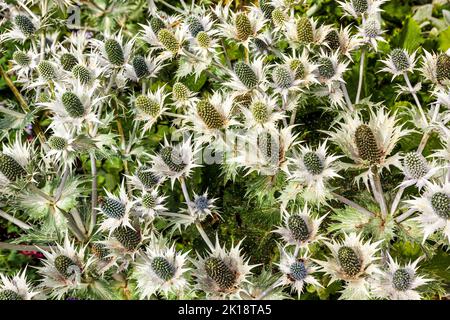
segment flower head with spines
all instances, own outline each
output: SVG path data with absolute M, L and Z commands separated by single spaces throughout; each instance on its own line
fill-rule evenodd
M 355 19 L 359 17 L 368 17 L 376 15 L 382 11 L 384 11 L 379 7 L 388 0 L 345 0 L 343 1 L 338 1 L 339 5 L 341 6 L 344 11 L 344 16 L 351 16 Z
M 158 88 L 155 92 L 151 91 L 150 89 L 144 94 L 139 95 L 133 99 L 135 117 L 135 121 L 144 123 L 142 130 L 142 135 L 153 127 L 168 108 L 167 106 L 166 99 L 169 95 L 169 93 L 165 93 L 165 87 L 163 86 Z
M 230 12 L 229 9 L 229 5 L 222 8 L 222 12 L 215 11 L 221 19 L 221 22 L 218 27 L 221 35 L 227 38 L 231 39 L 247 48 L 248 48 L 250 42 L 262 29 L 266 21 L 263 12 L 256 6 L 247 7 L 248 11 Z
M 119 194 L 117 197 L 107 190 L 105 190 L 106 196 L 103 200 L 98 210 L 105 215 L 105 218 L 100 225 L 100 229 L 108 231 L 111 235 L 118 227 L 127 227 L 132 228 L 131 218 L 132 210 L 133 206 L 135 205 L 135 201 L 129 199 L 125 186 L 124 182 L 123 180 L 119 190 Z
M 200 150 L 198 144 L 192 142 L 192 137 L 184 138 L 183 141 L 177 144 L 168 143 L 167 137 L 165 137 L 164 142 L 159 153 L 151 156 L 153 164 L 150 171 L 161 177 L 170 179 L 172 188 L 176 180 L 190 177 L 193 169 L 200 166 L 197 162 L 198 154 Z
M 208 255 L 203 257 L 198 254 L 198 260 L 193 262 L 195 267 L 193 274 L 196 280 L 197 288 L 205 292 L 208 297 L 215 298 L 229 299 L 238 298 L 244 289 L 242 285 L 248 282 L 251 271 L 256 265 L 249 265 L 248 261 L 241 254 L 240 246 L 242 242 L 239 242 L 235 247 L 233 244 L 229 251 L 224 247 L 220 246 L 218 238 L 216 236 L 216 243 L 214 247 L 210 249 Z
M 197 143 L 207 143 L 215 147 L 221 147 L 225 142 L 225 134 L 228 129 L 239 124 L 234 118 L 232 113 L 233 105 L 233 97 L 227 94 L 223 91 L 215 91 L 212 96 L 203 98 L 204 99 L 198 101 L 194 109 L 183 121 L 186 125 L 179 130 L 183 131 L 189 131 L 198 134 Z
M 370 289 L 370 280 L 374 275 L 380 273 L 379 268 L 375 263 L 379 258 L 375 255 L 380 249 L 381 240 L 377 242 L 363 241 L 360 234 L 353 233 L 344 235 L 343 241 L 337 241 L 333 239 L 332 242 L 325 242 L 333 256 L 324 261 L 320 260 L 313 260 L 322 267 L 322 271 L 331 276 L 331 283 L 338 280 L 344 280 L 346 283 L 339 299 L 357 300 L 368 299 L 372 296 Z
M 142 298 L 149 298 L 159 292 L 167 297 L 171 292 L 182 298 L 184 291 L 188 289 L 189 285 L 185 275 L 191 270 L 187 266 L 187 258 L 188 252 L 183 253 L 175 251 L 175 244 L 169 245 L 165 239 L 152 234 L 150 237 L 150 242 L 145 251 L 140 254 L 137 259 L 132 277 L 137 280 L 137 290 Z
M 402 125 L 398 123 L 398 118 L 395 113 L 391 115 L 384 107 L 380 107 L 375 112 L 373 108 L 370 109 L 370 120 L 366 123 L 363 121 L 361 112 L 352 113 L 346 112 L 342 114 L 342 118 L 335 131 L 327 133 L 331 136 L 331 140 L 339 146 L 346 156 L 353 160 L 356 164 L 342 164 L 346 167 L 363 169 L 375 166 L 381 169 L 380 170 L 394 166 L 401 168 L 400 155 L 398 154 L 391 155 L 400 138 L 410 133 L 410 130 L 404 129 Z M 367 184 L 371 170 L 368 170 L 356 177 L 356 181 L 362 180 Z
M 417 289 L 432 281 L 422 276 L 417 273 L 418 264 L 424 257 L 420 257 L 414 261 L 402 266 L 388 254 L 388 258 L 387 267 L 380 274 L 375 277 L 372 283 L 374 295 L 380 298 L 392 300 L 422 300 L 421 294 Z
M 135 189 L 141 190 L 150 191 L 157 187 L 164 182 L 163 178 L 160 175 L 156 174 L 152 171 L 150 166 L 143 164 L 138 160 L 136 168 L 133 175 L 127 176 L 129 184 Z
M 90 40 L 93 48 L 97 54 L 101 66 L 104 67 L 107 74 L 112 74 L 112 72 L 119 72 L 116 76 L 123 77 L 123 73 L 127 64 L 131 62 L 131 55 L 135 40 L 135 38 L 130 39 L 129 41 L 125 41 L 121 30 L 118 33 L 114 34 L 105 33 L 103 41 L 94 38 Z
M 424 187 L 432 177 L 436 175 L 441 168 L 434 162 L 429 163 L 424 156 L 416 152 L 412 151 L 405 154 L 403 157 L 402 165 L 405 176 L 405 180 L 401 183 L 400 187 L 405 187 L 415 185 L 420 189 Z
M 71 242 L 66 234 L 63 245 L 58 244 L 48 250 L 41 250 L 45 257 L 43 260 L 43 266 L 37 268 L 38 272 L 42 277 L 40 286 L 49 291 L 49 296 L 55 298 L 60 299 L 65 295 L 72 292 L 75 293 L 80 290 L 85 290 L 88 285 L 84 280 L 84 273 L 88 268 L 92 262 L 92 258 L 87 258 L 86 252 L 86 247 L 76 248 L 73 241 Z
M 146 56 L 135 54 L 131 60 L 125 66 L 125 70 L 124 74 L 125 78 L 129 79 L 133 81 L 137 82 L 143 79 L 156 78 L 161 70 L 165 65 L 159 60 L 153 58 L 151 54 L 149 54 Z
M 200 99 L 196 97 L 197 93 L 190 90 L 184 83 L 180 82 L 176 82 L 172 87 L 171 97 L 174 105 L 176 109 L 191 109 L 195 107 L 199 100 Z
M 15 274 L 14 276 L 10 277 L 0 273 L 0 300 L 32 300 L 36 298 L 40 295 L 40 292 L 35 290 L 35 289 L 27 279 L 26 274 L 27 268 L 25 267 L 22 271 Z
M 145 190 L 138 196 L 134 196 L 135 210 L 138 216 L 146 221 L 153 221 L 157 216 L 161 215 L 168 210 L 165 205 L 165 202 L 168 196 L 160 195 L 159 189 L 155 188 L 151 190 Z
M 413 199 L 405 201 L 409 209 L 420 212 L 420 214 L 413 219 L 419 222 L 423 230 L 423 242 L 433 234 L 440 230 L 445 238 L 446 237 L 448 242 L 450 242 L 450 182 L 445 182 L 441 184 L 428 182 L 424 192 L 420 197 L 414 197 Z
M 37 67 L 40 56 L 38 52 L 36 52 L 34 48 L 31 48 L 27 51 L 21 50 L 17 48 L 14 52 L 12 56 L 12 60 L 11 61 L 13 65 L 9 72 L 16 74 L 18 79 L 16 80 L 20 83 L 26 83 L 30 78 L 32 71 Z
M 59 167 L 63 169 L 63 171 L 68 170 L 73 170 L 76 159 L 76 137 L 74 133 L 74 130 L 58 123 L 51 126 L 53 131 L 53 135 L 48 138 L 47 143 L 50 149 L 45 155 L 45 157 L 49 162 L 53 162 L 57 163 Z
M 316 62 L 317 67 L 316 72 L 316 76 L 319 81 L 322 85 L 326 86 L 330 94 L 333 88 L 333 84 L 338 83 L 344 83 L 343 77 L 343 73 L 347 70 L 348 62 L 341 62 L 339 58 L 339 52 L 337 51 L 333 53 L 326 53 L 322 50 Z
M 436 89 L 447 89 L 450 82 L 450 49 L 445 52 L 435 53 L 424 50 L 424 56 L 422 59 L 422 65 L 420 69 L 421 73 L 427 80 L 431 82 Z
M 285 248 L 279 247 L 280 253 L 280 263 L 277 264 L 282 274 L 281 278 L 278 285 L 283 286 L 289 285 L 291 288 L 291 292 L 296 292 L 299 298 L 305 289 L 306 285 L 311 285 L 316 288 L 321 288 L 322 286 L 313 274 L 320 270 L 311 260 L 310 255 L 304 250 L 300 257 L 296 257 L 295 255 L 289 253 Z
M 392 74 L 392 81 L 396 77 L 400 75 L 404 74 L 408 72 L 412 72 L 415 68 L 416 60 L 416 51 L 411 54 L 405 49 L 396 48 L 391 51 L 386 60 L 380 60 L 385 66 L 381 71 L 387 72 Z
M 235 62 L 233 69 L 229 71 L 231 78 L 230 80 L 224 83 L 224 86 L 228 87 L 233 90 L 237 93 L 242 94 L 255 91 L 260 89 L 263 90 L 266 88 L 266 79 L 267 67 L 264 63 L 264 57 L 260 57 L 256 58 L 251 62 L 247 63 L 243 61 L 239 61 Z
M 53 114 L 53 120 L 60 124 L 66 124 L 74 128 L 76 133 L 81 132 L 82 128 L 87 125 L 100 122 L 96 113 L 96 106 L 103 102 L 106 98 L 102 96 L 98 96 L 98 92 L 96 87 L 88 87 L 80 83 L 80 81 L 73 81 L 70 86 L 63 86 L 57 85 L 55 88 L 55 97 L 52 101 L 38 103 L 39 106 L 49 109 Z
M 299 86 L 307 88 L 311 85 L 319 83 L 319 82 L 316 76 L 316 72 L 318 65 L 314 63 L 310 60 L 308 50 L 302 50 L 300 55 L 298 50 L 293 50 L 292 55 L 282 54 L 283 65 L 289 66 L 290 70 L 295 73 L 295 80 L 299 80 Z
M 276 98 L 274 96 L 270 96 L 257 92 L 253 97 L 249 108 L 241 108 L 241 112 L 242 112 L 245 118 L 244 123 L 245 128 L 250 129 L 256 129 L 257 131 L 261 131 L 267 129 L 276 131 L 276 127 L 279 121 L 283 119 L 284 117 L 281 111 L 278 107 Z
M 382 35 L 385 32 L 381 28 L 381 24 L 378 18 L 374 17 L 370 17 L 364 21 L 362 25 L 358 27 L 358 37 L 360 37 L 363 42 L 373 47 L 376 52 L 378 49 L 378 43 L 379 41 L 383 42 L 387 42 Z
M 152 18 L 148 25 L 139 24 L 142 28 L 140 38 L 151 46 L 151 52 L 156 53 L 157 51 L 157 60 L 162 61 L 175 58 L 183 52 L 183 46 L 186 41 L 188 34 L 188 28 L 184 25 L 175 23 L 177 17 L 166 16 L 168 17 L 164 17 Z
M 330 26 L 326 25 L 318 25 L 318 21 L 312 18 L 304 16 L 297 19 L 291 16 L 288 21 L 285 22 L 285 27 L 284 34 L 290 44 L 291 48 L 297 49 L 302 46 L 306 46 L 309 50 L 316 45 L 321 45 L 325 42 L 326 37 L 330 30 Z
M 322 222 L 325 219 L 326 215 L 319 217 L 312 216 L 311 211 L 307 204 L 306 204 L 297 211 L 290 212 L 285 209 L 282 209 L 282 216 L 283 224 L 273 231 L 281 236 L 286 245 L 292 245 L 297 246 L 300 248 L 306 248 L 312 243 L 325 239 L 319 232 L 319 229 Z
M 8 186 L 20 181 L 29 179 L 30 175 L 28 171 L 31 158 L 32 149 L 30 144 L 26 142 L 22 142 L 22 137 L 18 134 L 16 134 L 14 142 L 9 144 L 3 144 L 0 154 L 0 188 L 5 192 Z
M 0 37 L 0 42 L 11 41 L 17 41 L 23 44 L 27 41 L 35 38 L 38 31 L 45 27 L 45 23 L 43 23 L 43 19 L 39 17 L 35 14 L 23 3 L 23 8 L 18 9 L 14 7 L 10 7 L 10 15 L 12 24 L 12 28 L 6 30 L 6 32 L 2 33 Z
M 329 155 L 327 153 L 327 140 L 318 146 L 315 150 L 307 146 L 300 145 L 299 150 L 293 153 L 293 157 L 288 158 L 289 164 L 286 171 L 288 176 L 288 180 L 302 184 L 306 187 L 302 192 L 302 197 L 307 201 L 314 201 L 323 202 L 329 194 L 328 180 L 342 177 L 337 173 L 338 169 L 336 161 L 341 156 Z

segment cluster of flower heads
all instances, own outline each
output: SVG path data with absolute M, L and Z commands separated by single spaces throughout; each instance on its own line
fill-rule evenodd
M 399 94 L 409 93 L 414 104 L 409 111 L 409 122 L 381 104 L 359 99 L 360 91 L 352 104 L 343 76 L 360 51 L 361 64 L 367 51 L 378 51 L 378 43 L 384 41 L 380 11 L 384 0 L 351 0 L 339 2 L 345 14 L 356 21 L 352 26 L 325 25 L 299 11 L 303 1 L 265 0 L 237 11 L 222 3 L 212 6 L 189 4 L 166 8 L 156 0 L 148 2 L 147 22 L 139 25 L 139 32 L 73 30 L 68 33 L 53 27 L 52 14 L 78 1 L 19 1 L 14 5 L 0 4 L 3 31 L 0 42 L 15 45 L 8 76 L 14 76 L 22 111 L 8 110 L 18 127 L 34 118 L 32 139 L 25 140 L 20 131 L 3 144 L 0 156 L 0 186 L 9 206 L 24 211 L 29 221 L 21 222 L 3 210 L 1 215 L 28 232 L 39 230 L 31 239 L 42 236 L 36 246 L 45 256 L 38 270 L 42 282 L 31 286 L 24 271 L 11 278 L 1 275 L 0 299 L 14 299 L 88 297 L 115 299 L 108 281 L 119 281 L 137 298 L 187 298 L 268 299 L 286 298 L 287 286 L 300 296 L 307 287 L 318 291 L 339 280 L 342 285 L 340 299 L 421 299 L 421 289 L 434 280 L 417 271 L 421 258 L 407 264 L 398 263 L 389 252 L 389 241 L 401 230 L 410 230 L 409 238 L 424 245 L 427 239 L 446 247 L 450 240 L 450 130 L 447 124 L 450 119 L 450 52 L 432 53 L 424 51 L 417 68 L 417 53 L 395 48 L 383 61 L 382 72 L 404 77 L 406 86 L 399 85 Z M 217 199 L 207 191 L 190 191 L 190 178 L 196 168 L 219 162 L 226 179 L 253 174 L 268 178 L 285 177 L 276 205 L 280 207 L 280 226 L 271 231 L 279 235 L 279 260 L 272 275 L 254 271 L 261 266 L 250 264 L 251 254 L 242 252 L 241 243 L 224 246 L 216 235 L 214 244 L 201 226 L 211 217 L 221 219 Z M 337 117 L 325 140 L 317 146 L 301 141 L 296 116 L 308 98 L 318 99 Z M 120 154 L 128 168 L 116 192 L 107 190 L 98 198 L 96 161 Z M 362 205 L 343 196 L 337 186 L 349 170 L 357 172 L 355 183 L 373 196 L 373 206 Z M 170 235 L 195 226 L 209 250 L 180 251 Z M 387 198 L 380 182 L 380 176 L 395 167 L 403 172 L 405 178 L 394 191 L 395 197 Z M 168 121 L 173 130 L 155 150 L 142 143 L 161 121 Z M 436 101 L 430 106 L 422 106 L 416 93 L 421 89 L 421 82 L 413 86 L 407 76 L 419 70 Z M 180 186 L 186 203 L 176 213 L 168 209 L 164 187 L 173 189 Z M 424 134 L 418 149 L 405 153 L 397 152 L 398 141 L 415 131 Z M 183 81 L 192 74 L 196 80 L 206 74 L 211 85 L 207 92 L 196 92 Z M 421 154 L 431 134 L 437 134 L 442 146 L 426 158 Z M 90 159 L 91 170 L 80 179 L 79 159 Z M 233 61 L 226 53 L 228 47 L 235 46 L 243 54 Z M 37 113 L 47 116 L 49 125 L 43 132 L 36 118 Z M 329 214 L 334 201 L 345 203 L 346 210 Z M 403 197 L 404 189 L 417 187 L 418 197 Z M 174 73 L 170 82 L 162 84 L 159 78 L 167 70 Z M 160 231 L 155 224 L 164 219 L 172 228 Z M 120 123 L 121 117 L 132 121 L 128 133 Z M 63 245 L 41 239 L 62 239 Z M 135 288 L 127 288 L 128 279 L 135 282 Z M 331 145 L 342 154 L 330 153 Z M 328 232 L 323 223 L 332 220 Z

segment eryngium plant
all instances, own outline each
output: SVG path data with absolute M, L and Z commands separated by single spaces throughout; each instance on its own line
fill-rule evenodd
M 448 297 L 449 280 L 450 202 L 450 53 L 446 26 L 449 10 L 435 2 L 432 17 L 413 15 L 408 6 L 384 0 L 300 1 L 285 0 L 234 1 L 111 1 L 97 6 L 85 1 L 17 1 L 0 4 L 1 81 L 0 222 L 0 300 L 59 299 L 433 299 Z M 80 7 L 79 20 L 61 23 L 74 3 Z M 25 256 L 18 259 L 5 259 L 13 250 Z

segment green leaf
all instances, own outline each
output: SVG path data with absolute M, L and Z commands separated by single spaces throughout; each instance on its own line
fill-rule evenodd
M 409 17 L 405 23 L 400 35 L 400 43 L 403 48 L 413 51 L 417 49 L 424 41 L 421 31 L 420 27 L 416 21 Z
M 109 173 L 116 173 L 116 174 L 123 170 L 123 165 L 122 160 L 118 157 L 113 157 L 107 160 L 106 160 L 103 166 L 104 170 Z
M 449 27 L 443 31 L 439 34 L 439 38 L 438 40 L 439 44 L 439 48 L 441 51 L 445 51 L 450 48 L 450 27 Z

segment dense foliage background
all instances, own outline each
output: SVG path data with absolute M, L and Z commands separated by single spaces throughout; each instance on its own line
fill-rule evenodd
M 212 239 L 217 232 L 221 240 L 229 244 L 244 238 L 243 247 L 245 252 L 251 252 L 251 263 L 263 263 L 268 268 L 280 259 L 277 244 L 278 236 L 271 232 L 280 219 L 279 208 L 274 200 L 280 191 L 275 185 L 268 193 L 264 186 L 268 177 L 261 177 L 254 174 L 247 176 L 238 175 L 234 182 L 225 179 L 218 165 L 210 165 L 196 169 L 190 184 L 197 193 L 207 191 L 219 200 L 215 203 L 220 209 L 222 219 L 211 217 L 202 225 Z M 394 48 L 407 48 L 410 52 L 417 50 L 419 55 L 424 51 L 444 51 L 450 48 L 450 4 L 446 1 L 408 0 L 387 1 L 382 7 L 386 43 L 380 43 L 378 52 L 370 52 L 367 58 L 362 96 L 376 102 L 383 102 L 391 110 L 406 111 L 414 102 L 410 95 L 397 95 L 395 83 L 404 79 L 391 81 L 390 75 L 378 72 L 382 67 L 381 60 Z M 81 22 L 95 33 L 109 29 L 116 30 L 119 26 L 125 35 L 134 35 L 138 30 L 139 24 L 147 21 L 145 0 L 123 1 L 82 1 Z M 423 271 L 436 279 L 442 279 L 442 296 L 449 289 L 450 269 L 450 256 L 441 248 L 434 250 L 431 245 L 425 246 L 409 243 L 395 242 L 394 254 L 403 259 L 415 259 L 424 253 L 433 257 L 422 266 Z M 329 129 L 335 116 L 324 109 L 321 101 L 311 98 L 303 102 L 296 119 L 301 140 L 315 146 L 327 136 L 320 131 Z M 97 161 L 99 194 L 104 195 L 103 189 L 113 191 L 120 185 L 121 177 L 134 169 L 128 155 L 119 153 L 109 158 Z M 299 10 L 315 17 L 322 23 L 347 25 L 352 22 L 348 17 L 342 17 L 342 9 L 335 0 L 308 0 Z M 13 250 L 0 250 L 0 273 L 13 274 L 27 265 L 38 266 L 40 257 L 39 253 Z M 173 239 L 177 244 L 177 249 L 192 249 L 201 250 L 205 245 L 194 227 L 189 227 L 185 232 L 174 235 Z M 143 141 L 142 148 L 152 150 L 161 143 L 163 136 L 173 130 L 168 121 L 163 119 L 157 123 Z M 124 105 L 115 116 L 120 120 L 111 123 L 113 132 L 130 132 L 132 124 L 127 109 L 127 95 L 134 90 L 132 85 L 127 93 L 117 92 Z M 356 189 L 351 171 L 343 179 L 338 181 L 341 192 L 370 206 L 369 192 Z M 193 91 L 206 91 L 216 86 L 205 71 L 196 81 L 192 75 L 181 80 Z M 16 239 L 21 232 L 17 227 L 0 218 L 0 242 L 7 242 Z M 352 100 L 356 94 L 359 70 L 359 63 L 354 63 L 344 76 Z M 178 183 L 172 192 L 167 183 L 164 190 L 168 195 L 168 210 L 176 210 L 184 199 Z M 336 282 L 333 286 L 303 295 L 302 299 L 334 298 L 340 287 Z M 1 43 L 0 65 L 5 70 L 9 70 L 15 43 Z M 382 184 L 385 190 L 392 190 L 403 180 L 403 175 L 396 169 L 382 177 Z M 397 148 L 405 152 L 412 150 L 419 144 L 421 137 L 420 133 L 413 133 L 402 139 Z M 153 88 L 165 83 L 172 83 L 173 73 L 177 66 L 175 62 L 163 70 L 153 84 Z M 18 104 L 2 77 L 0 83 L 0 102 Z M 77 173 L 90 174 L 90 158 L 84 157 L 77 164 Z M 233 62 L 243 55 L 242 49 L 227 43 L 229 56 Z M 424 155 L 429 155 L 431 151 L 438 146 L 438 139 L 432 136 L 424 151 Z M 419 94 L 423 105 L 430 103 L 431 99 L 425 84 Z M 40 126 L 44 129 L 49 125 L 45 110 L 37 114 Z M 12 124 L 0 113 L 0 126 L 5 129 Z M 249 4 L 249 1 L 233 1 L 232 8 L 237 9 Z M 59 12 L 60 16 L 55 16 L 50 19 L 65 19 L 64 12 Z M 339 202 L 333 202 L 332 209 L 343 208 Z M 62 24 L 60 29 L 67 34 L 72 31 Z M 89 195 L 89 181 L 82 186 L 86 188 L 85 194 Z M 170 4 L 177 6 L 178 1 L 168 0 Z M 332 208 L 322 207 L 322 212 L 328 212 Z M 359 52 L 354 57 L 355 62 L 359 61 Z M 19 212 L 18 216 L 26 216 L 26 212 Z M 29 268 L 29 275 L 34 273 L 33 268 Z M 171 13 L 171 8 L 163 8 L 167 12 Z M 417 80 L 412 76 L 411 81 L 416 84 Z M 412 188 L 405 191 L 417 192 Z M 206 4 L 215 2 L 201 1 Z

